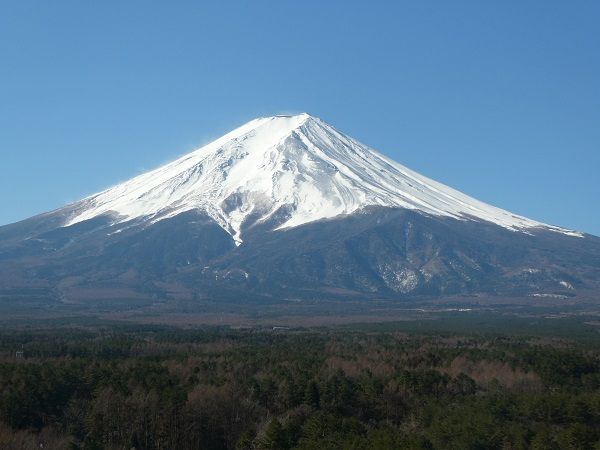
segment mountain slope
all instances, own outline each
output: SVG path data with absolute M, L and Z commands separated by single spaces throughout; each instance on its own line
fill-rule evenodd
M 63 208 L 0 228 L 0 304 L 3 298 L 51 297 L 54 305 L 112 300 L 128 305 L 142 299 L 152 302 L 179 298 L 195 302 L 252 298 L 273 301 L 289 299 L 366 298 L 408 299 L 465 295 L 561 299 L 565 301 L 600 290 L 600 239 L 522 217 L 484 203 L 416 173 L 343 134 L 321 120 L 305 114 L 256 119 L 176 161 Z
M 242 241 L 241 230 L 245 221 L 266 221 L 278 212 L 277 228 L 293 227 L 321 219 L 352 213 L 366 206 L 382 206 L 412 209 L 435 215 L 465 219 L 470 218 L 488 221 L 510 229 L 521 230 L 540 227 L 570 234 L 577 233 L 540 223 L 485 204 L 414 172 L 339 132 L 321 120 L 305 114 L 293 116 L 277 116 L 253 120 L 200 149 L 156 170 L 146 173 L 91 197 L 77 205 L 77 212 L 65 223 L 69 225 L 108 213 L 114 214 L 120 222 L 142 217 L 156 221 L 193 209 L 202 209 L 231 234 L 238 243 Z

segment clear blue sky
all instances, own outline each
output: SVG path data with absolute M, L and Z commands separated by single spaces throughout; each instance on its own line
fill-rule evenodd
M 168 161 L 259 115 L 307 111 L 410 167 L 477 198 L 531 218 L 600 235 L 600 2 L 596 1 L 378 1 L 283 1 L 167 2 L 106 0 L 101 2 L 3 0 L 0 7 L 0 223 L 8 223 L 61 206 Z

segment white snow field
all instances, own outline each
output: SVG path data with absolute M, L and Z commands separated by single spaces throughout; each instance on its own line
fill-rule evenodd
M 70 225 L 108 213 L 113 214 L 117 223 L 137 218 L 154 222 L 194 209 L 203 210 L 232 235 L 238 244 L 242 242 L 242 224 L 249 215 L 262 221 L 266 220 L 282 207 L 288 208 L 289 214 L 279 228 L 293 227 L 321 219 L 354 213 L 369 205 L 406 208 L 429 214 L 467 220 L 483 220 L 518 232 L 531 232 L 535 227 L 575 236 L 580 233 L 541 223 L 486 204 L 449 187 L 416 173 L 342 133 L 320 119 L 304 114 L 259 118 L 251 121 L 203 147 L 155 170 L 143 174 L 85 199 L 75 205 L 74 213 L 64 225 Z

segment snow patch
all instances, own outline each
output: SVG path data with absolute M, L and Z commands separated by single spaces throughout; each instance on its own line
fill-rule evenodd
M 570 290 L 573 290 L 574 288 L 571 283 L 570 283 L 566 281 L 560 281 L 559 284 L 564 287 Z

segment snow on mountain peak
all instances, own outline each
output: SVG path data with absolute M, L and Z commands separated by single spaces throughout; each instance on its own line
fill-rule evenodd
M 471 219 L 488 221 L 519 232 L 540 227 L 567 234 L 581 235 L 575 232 L 543 224 L 488 205 L 412 171 L 340 132 L 320 119 L 303 113 L 295 115 L 281 115 L 254 119 L 199 149 L 155 170 L 145 173 L 85 199 L 75 205 L 67 226 L 105 214 L 113 214 L 117 223 L 135 219 L 145 219 L 154 222 L 194 209 L 204 210 L 241 244 L 243 227 L 251 220 L 258 223 L 275 218 L 277 228 L 293 227 L 321 219 L 352 213 L 366 206 L 400 207 L 463 220 Z

